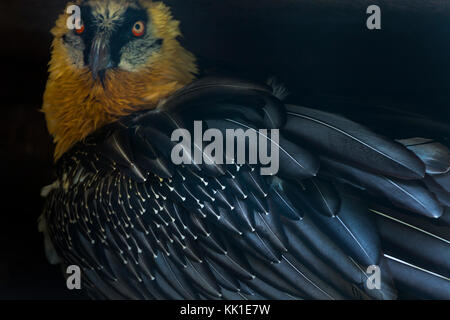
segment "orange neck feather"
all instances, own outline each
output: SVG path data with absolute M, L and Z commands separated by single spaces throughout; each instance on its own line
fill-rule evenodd
M 49 77 L 44 95 L 44 101 L 42 110 L 45 114 L 48 129 L 53 138 L 56 145 L 54 156 L 56 160 L 60 157 L 77 142 L 82 140 L 99 128 L 116 120 L 120 117 L 144 108 L 153 109 L 163 99 L 192 81 L 197 70 L 194 56 L 186 50 L 177 42 L 176 37 L 180 34 L 177 21 L 173 20 L 169 9 L 163 3 L 149 3 L 143 1 L 151 16 L 156 35 L 165 40 L 160 52 L 151 57 L 148 66 L 137 72 L 130 72 L 122 70 L 109 70 L 105 75 L 104 85 L 93 79 L 88 68 L 79 68 L 72 63 L 61 38 L 67 30 L 65 26 L 67 16 L 64 14 L 60 16 L 55 27 L 52 31 L 54 35 L 52 58 L 50 62 Z

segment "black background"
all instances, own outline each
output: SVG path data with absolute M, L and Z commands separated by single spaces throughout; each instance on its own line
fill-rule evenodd
M 286 85 L 291 93 L 289 100 L 298 103 L 331 107 L 347 112 L 352 108 L 367 108 L 381 104 L 421 113 L 445 122 L 450 120 L 450 2 L 442 0 L 388 0 L 384 1 L 342 0 L 165 0 L 173 8 L 174 16 L 182 22 L 183 44 L 199 57 L 205 69 L 216 68 L 233 71 L 260 80 L 275 76 Z M 49 31 L 57 17 L 65 8 L 65 0 L 1 0 L 0 5 L 0 66 L 2 83 L 0 93 L 0 179 L 2 187 L 0 202 L 0 298 L 14 299 L 79 298 L 80 295 L 66 290 L 58 269 L 48 265 L 44 257 L 42 237 L 38 234 L 36 221 L 42 209 L 42 200 L 39 195 L 41 187 L 52 182 L 52 145 L 46 131 L 43 115 L 39 113 L 46 81 L 51 39 Z M 380 5 L 382 12 L 382 30 L 369 31 L 366 27 L 366 8 L 372 4 Z M 363 102 L 346 106 L 345 99 Z

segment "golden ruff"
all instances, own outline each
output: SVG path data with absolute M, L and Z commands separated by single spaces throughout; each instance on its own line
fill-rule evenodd
M 192 81 L 197 70 L 194 56 L 180 45 L 176 39 L 180 34 L 178 21 L 173 20 L 170 9 L 161 3 L 154 3 L 147 1 L 141 1 L 142 6 L 148 10 L 156 37 L 164 39 L 161 51 L 154 54 L 140 71 L 132 72 L 118 69 L 106 71 L 103 87 L 100 81 L 94 81 L 88 67 L 80 68 L 74 65 L 70 58 L 62 39 L 63 35 L 67 32 L 66 21 L 69 15 L 63 14 L 57 19 L 56 26 L 51 31 L 54 36 L 52 47 L 52 56 L 49 66 L 49 77 L 44 95 L 44 99 L 42 111 L 45 113 L 48 129 L 56 145 L 54 155 L 55 161 L 59 158 L 77 142 L 85 138 L 99 128 L 141 108 L 154 109 L 160 100 L 165 98 Z

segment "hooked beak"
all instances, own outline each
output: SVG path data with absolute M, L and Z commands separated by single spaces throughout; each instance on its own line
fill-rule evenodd
M 107 69 L 112 67 L 111 57 L 110 53 L 109 42 L 109 37 L 104 34 L 97 34 L 93 39 L 90 51 L 89 58 L 89 66 L 91 70 L 94 79 L 95 81 L 99 75 L 103 79 Z

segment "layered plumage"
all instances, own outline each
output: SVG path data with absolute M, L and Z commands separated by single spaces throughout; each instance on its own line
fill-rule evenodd
M 435 140 L 416 138 L 398 141 L 374 132 L 377 126 L 365 127 L 341 116 L 314 109 L 284 104 L 274 93 L 280 91 L 267 86 L 227 77 L 207 77 L 188 84 L 194 65 L 189 67 L 170 92 L 160 89 L 152 73 L 154 60 L 134 71 L 122 71 L 119 66 L 107 71 L 104 81 L 92 80 L 90 96 L 99 104 L 104 104 L 102 97 L 110 97 L 107 106 L 114 116 L 87 128 L 71 119 L 72 113 L 60 111 L 52 102 L 52 86 L 64 86 L 68 75 L 90 75 L 87 66 L 68 68 L 54 52 L 44 110 L 57 143 L 65 140 L 64 135 L 76 131 L 84 137 L 73 136 L 77 143 L 62 144 L 57 155 L 57 181 L 47 192 L 47 200 L 41 226 L 46 235 L 49 255 L 66 265 L 76 264 L 82 268 L 84 288 L 93 298 L 130 299 L 393 299 L 399 296 L 443 299 L 450 298 L 450 150 Z M 206 129 L 279 129 L 280 171 L 274 176 L 261 176 L 258 164 L 231 165 L 197 163 L 176 165 L 171 161 L 172 132 L 182 127 L 193 132 L 193 122 L 202 119 Z M 140 88 L 151 88 L 155 99 L 143 106 L 133 99 L 143 97 L 120 87 L 119 79 L 125 79 Z M 381 288 L 372 289 L 367 284 L 367 267 L 377 265 L 381 272 Z M 150 21 L 157 21 L 151 14 L 163 10 L 169 20 L 168 10 L 160 4 L 150 4 Z M 74 96 L 76 107 L 90 109 L 89 100 L 79 100 Z M 61 101 L 61 107 L 76 111 L 74 103 Z M 127 2 L 119 4 L 144 5 L 144 2 Z M 92 113 L 110 114 L 95 108 Z M 164 55 L 165 38 L 162 51 L 154 53 Z M 179 47 L 184 57 L 191 57 Z

